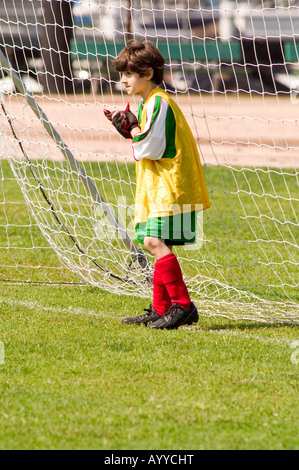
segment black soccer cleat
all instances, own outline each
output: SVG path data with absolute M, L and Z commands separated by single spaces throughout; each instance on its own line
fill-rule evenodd
M 166 311 L 164 315 L 154 322 L 149 325 L 150 328 L 159 329 L 176 329 L 183 325 L 190 325 L 198 321 L 198 312 L 196 307 L 192 302 L 189 309 L 183 308 L 178 304 L 174 304 Z
M 149 322 L 154 322 L 161 318 L 161 316 L 152 308 L 151 304 L 148 309 L 143 309 L 148 313 L 140 315 L 136 317 L 123 318 L 121 323 L 130 324 L 134 324 L 139 325 L 143 324 L 147 326 Z

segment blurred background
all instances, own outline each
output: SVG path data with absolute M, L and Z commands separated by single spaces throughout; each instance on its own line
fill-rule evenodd
M 0 0 L 0 47 L 8 56 L 13 65 L 21 74 L 30 90 L 36 92 L 61 92 L 70 93 L 87 92 L 102 93 L 112 89 L 114 93 L 120 91 L 118 77 L 110 63 L 130 38 L 151 40 L 157 45 L 166 58 L 165 88 L 179 92 L 213 92 L 288 93 L 299 88 L 298 65 L 299 1 L 289 0 L 184 0 L 72 0 Z M 0 90 L 12 86 L 6 78 L 0 82 Z

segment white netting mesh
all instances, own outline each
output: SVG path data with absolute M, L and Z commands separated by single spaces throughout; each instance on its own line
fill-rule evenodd
M 297 88 L 299 91 L 297 38 L 299 11 L 296 2 L 210 1 L 141 1 L 73 2 L 73 27 L 64 1 L 30 1 L 21 3 L 1 0 L 0 4 L 1 20 L 0 46 L 85 173 L 134 241 L 133 217 L 135 174 L 130 143 L 122 139 L 105 120 L 103 108 L 121 109 L 128 101 L 111 63 L 128 38 L 150 39 L 159 47 L 166 59 L 165 87 L 182 108 L 198 143 L 212 206 L 199 221 L 197 246 L 176 250 L 193 297 L 204 313 L 267 320 L 298 320 L 298 201 L 298 155 Z M 0 243 L 3 254 L 0 270 L 2 280 L 40 280 L 54 282 L 74 281 L 76 272 L 84 282 L 118 293 L 151 296 L 151 288 L 147 273 L 111 224 L 76 170 L 71 166 L 4 69 L 0 80 L 1 102 L 1 192 Z M 16 180 L 26 201 L 25 206 L 20 195 L 12 194 Z M 132 110 L 136 110 L 138 99 L 130 98 Z

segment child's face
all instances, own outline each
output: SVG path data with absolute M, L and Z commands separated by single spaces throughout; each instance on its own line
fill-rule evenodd
M 137 72 L 123 71 L 122 74 L 121 83 L 125 85 L 128 95 L 133 95 L 138 94 L 145 98 L 148 93 L 155 85 L 151 80 L 152 76 L 152 72 L 145 76 L 140 76 Z

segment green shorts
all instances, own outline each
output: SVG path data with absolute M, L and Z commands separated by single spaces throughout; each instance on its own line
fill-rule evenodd
M 166 245 L 177 245 L 194 244 L 196 240 L 197 211 L 192 211 L 194 212 L 185 213 L 167 217 L 160 217 L 149 219 L 146 222 L 138 223 L 135 228 L 136 236 L 136 240 L 143 244 L 145 236 L 149 236 L 161 239 L 163 239 Z

